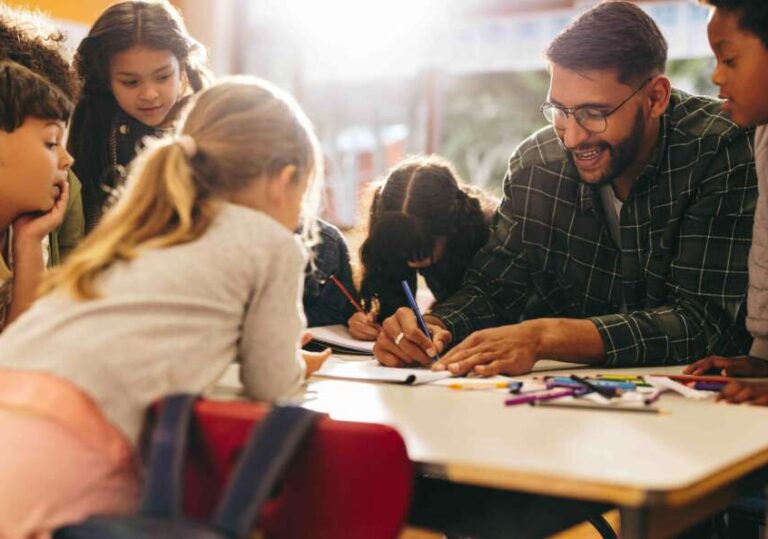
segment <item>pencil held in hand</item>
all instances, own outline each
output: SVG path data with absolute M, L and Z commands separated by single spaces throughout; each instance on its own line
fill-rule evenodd
M 419 326 L 423 333 L 431 340 L 433 339 L 432 335 L 427 326 L 424 320 L 419 308 L 411 291 L 407 281 L 403 280 L 401 283 L 409 305 L 416 317 Z M 435 349 L 435 354 L 433 358 L 434 361 L 440 360 L 439 354 Z
M 329 279 L 334 283 L 350 302 L 358 312 L 365 314 L 365 312 L 361 305 L 358 303 L 352 295 L 340 281 L 334 275 L 330 275 Z

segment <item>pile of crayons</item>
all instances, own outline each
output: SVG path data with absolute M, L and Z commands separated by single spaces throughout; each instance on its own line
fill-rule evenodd
M 590 393 L 600 395 L 595 398 L 605 403 L 604 409 L 620 409 L 630 411 L 658 412 L 658 409 L 648 406 L 656 401 L 664 390 L 656 387 L 642 376 L 625 374 L 602 374 L 594 377 L 581 377 L 577 375 L 563 376 L 545 376 L 536 380 L 541 383 L 534 389 L 525 390 L 523 381 L 495 382 L 465 384 L 457 382 L 447 386 L 453 389 L 507 389 L 516 395 L 505 400 L 505 405 L 510 406 L 521 404 L 539 405 L 541 404 L 556 405 L 551 402 L 566 397 L 580 397 Z M 719 392 L 729 380 L 725 377 L 677 375 L 653 375 L 671 379 L 693 390 Z M 641 406 L 627 407 L 610 407 L 615 403 L 620 402 L 620 397 L 625 393 L 635 391 L 645 393 L 646 397 L 635 401 Z M 569 407 L 588 408 L 584 406 L 570 406 L 574 401 L 569 401 Z

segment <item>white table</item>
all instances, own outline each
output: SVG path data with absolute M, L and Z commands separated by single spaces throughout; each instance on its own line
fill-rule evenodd
M 768 408 L 739 406 L 702 402 L 666 395 L 658 403 L 665 413 L 653 414 L 539 408 L 522 405 L 507 407 L 502 402 L 509 396 L 496 391 L 458 391 L 442 387 L 422 386 L 417 387 L 320 379 L 310 380 L 304 398 L 304 405 L 339 420 L 382 423 L 395 427 L 403 436 L 411 459 L 424 471 L 457 482 L 553 496 L 610 503 L 621 507 L 623 538 L 666 538 L 726 506 L 737 495 L 744 482 L 755 482 L 768 464 Z M 639 369 L 621 369 L 621 373 L 680 373 L 681 367 Z M 581 375 L 607 370 L 577 368 Z M 559 366 L 551 362 L 540 367 Z M 562 373 L 577 370 L 571 366 Z

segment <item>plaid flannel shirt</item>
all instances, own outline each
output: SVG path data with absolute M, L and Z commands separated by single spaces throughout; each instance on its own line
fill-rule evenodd
M 460 342 L 473 331 L 540 317 L 589 318 L 596 326 L 604 342 L 606 366 L 687 363 L 709 354 L 736 355 L 748 352 L 750 339 L 745 329 L 745 296 L 748 280 L 747 262 L 757 193 L 751 131 L 740 129 L 722 114 L 717 101 L 676 91 L 662 120 L 655 154 L 638 179 L 620 211 L 620 247 L 611 239 L 598 190 L 581 182 L 551 127 L 543 129 L 522 143 L 512 155 L 504 182 L 504 197 L 495 217 L 489 241 L 475 256 L 459 292 L 432 310 Z

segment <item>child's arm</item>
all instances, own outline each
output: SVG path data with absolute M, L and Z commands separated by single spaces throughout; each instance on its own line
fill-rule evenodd
M 61 224 L 68 201 L 69 187 L 67 182 L 63 182 L 61 194 L 51 210 L 41 215 L 35 215 L 29 214 L 18 217 L 13 223 L 13 239 L 12 243 L 13 263 L 13 283 L 11 301 L 5 321 L 5 325 L 9 324 L 28 308 L 36 299 L 38 286 L 45 269 L 41 242 L 47 235 Z
M 331 348 L 327 348 L 320 352 L 310 352 L 303 349 L 313 338 L 311 331 L 305 331 L 302 335 L 300 345 L 302 348 L 301 354 L 306 365 L 305 376 L 308 378 L 315 372 L 320 369 L 325 360 L 329 358 L 332 352 Z
M 271 400 L 288 395 L 299 388 L 305 377 L 306 364 L 300 353 L 299 345 L 304 326 L 303 314 L 301 310 L 300 283 L 303 279 L 304 257 L 294 239 L 290 238 L 284 245 L 268 254 L 269 262 L 263 270 L 265 282 L 257 286 L 244 320 L 240 344 L 241 380 L 249 396 L 261 400 Z
M 760 382 L 734 381 L 725 386 L 716 399 L 720 401 L 725 401 L 736 404 L 749 404 L 763 406 L 768 406 L 768 383 Z

